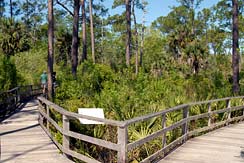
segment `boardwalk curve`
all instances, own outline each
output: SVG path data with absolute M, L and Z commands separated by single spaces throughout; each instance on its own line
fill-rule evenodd
M 118 121 L 93 117 L 70 112 L 50 101 L 40 96 L 37 98 L 39 106 L 37 108 L 37 102 L 33 101 L 27 104 L 25 108 L 20 111 L 15 113 L 24 101 L 37 97 L 40 93 L 40 89 L 29 86 L 15 88 L 6 92 L 0 93 L 0 117 L 9 117 L 0 125 L 1 151 L 1 162 L 16 162 L 20 163 L 39 162 L 62 163 L 71 161 L 59 154 L 59 150 L 63 152 L 66 156 L 85 162 L 92 163 L 104 163 L 103 159 L 91 157 L 77 151 L 71 143 L 71 139 L 76 139 L 82 142 L 88 143 L 114 151 L 113 156 L 117 163 L 127 163 L 131 161 L 129 157 L 129 152 L 133 152 L 133 150 L 153 141 L 155 139 L 160 139 L 158 147 L 142 160 L 139 161 L 142 163 L 154 163 L 158 162 L 162 163 L 195 162 L 216 162 L 214 163 L 223 162 L 244 162 L 240 156 L 241 150 L 240 146 L 244 145 L 244 141 L 242 137 L 244 128 L 243 124 L 244 116 L 244 96 L 232 97 L 190 103 L 177 106 L 139 117 L 123 121 Z M 115 141 L 111 141 L 98 138 L 74 131 L 70 127 L 72 121 L 77 121 L 81 118 L 96 121 L 111 126 L 118 131 L 115 135 Z M 129 130 L 131 126 L 149 121 L 156 118 L 161 127 L 156 131 L 142 138 L 135 140 L 131 140 Z M 179 115 L 179 119 L 173 122 L 169 122 L 167 117 L 173 114 Z M 54 133 L 62 135 L 62 141 L 57 140 Z M 174 136 L 174 139 L 170 139 L 167 135 L 173 133 L 177 131 Z M 58 117 L 53 116 L 58 114 Z M 199 137 L 194 136 L 204 135 Z
M 240 157 L 240 153 L 244 144 L 244 123 L 230 125 L 216 130 L 201 136 L 193 138 L 178 148 L 169 155 L 159 162 L 160 163 L 216 163 L 244 163 L 244 158 Z
M 192 137 L 198 136 L 203 134 L 228 125 L 239 122 L 244 120 L 244 107 L 243 102 L 244 96 L 238 97 L 230 97 L 224 98 L 179 105 L 171 108 L 143 116 L 124 121 L 116 121 L 105 119 L 103 119 L 72 113 L 41 97 L 37 97 L 40 103 L 40 123 L 43 128 L 50 136 L 49 125 L 51 125 L 63 135 L 63 141 L 60 145 L 53 136 L 52 139 L 61 150 L 66 154 L 86 162 L 90 162 L 99 163 L 104 161 L 99 161 L 94 158 L 89 158 L 75 151 L 70 148 L 70 138 L 74 138 L 86 142 L 117 151 L 117 159 L 117 163 L 126 163 L 130 162 L 128 153 L 136 148 L 140 147 L 147 143 L 152 141 L 157 138 L 159 138 L 163 141 L 159 145 L 160 147 L 146 158 L 140 161 L 142 163 L 153 163 L 158 162 L 181 145 L 191 140 Z M 100 122 L 117 127 L 117 143 L 115 143 L 71 131 L 69 127 L 70 125 L 70 120 L 81 118 Z M 141 123 L 149 120 L 156 117 L 162 125 L 162 128 L 157 131 L 150 134 L 143 138 L 133 141 L 130 140 L 128 129 L 130 126 L 136 123 Z M 167 116 L 173 113 L 182 115 L 180 119 L 173 123 L 167 124 Z M 63 124 L 62 126 L 52 119 L 50 112 L 61 115 Z M 179 131 L 174 140 L 167 140 L 167 134 L 176 129 Z M 202 110 L 204 111 L 197 114 L 191 111 L 195 109 Z M 241 151 L 239 149 L 239 157 Z M 196 122 L 201 121 L 201 124 Z
M 53 143 L 40 126 L 38 122 L 38 114 L 37 101 L 31 101 L 26 104 L 24 108 L 7 119 L 3 121 L 0 125 L 0 132 L 1 154 L 1 163 L 60 163 L 67 163 L 72 162 L 65 158 L 59 151 Z

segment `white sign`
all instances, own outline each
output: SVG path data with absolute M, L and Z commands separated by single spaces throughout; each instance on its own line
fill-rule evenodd
M 78 113 L 84 115 L 95 117 L 99 118 L 103 118 L 104 120 L 104 113 L 103 109 L 99 108 L 78 108 Z M 83 118 L 79 118 L 81 124 L 104 124 L 104 123 L 91 120 L 88 120 Z

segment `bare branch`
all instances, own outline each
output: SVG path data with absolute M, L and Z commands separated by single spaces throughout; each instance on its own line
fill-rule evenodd
M 66 10 L 73 18 L 74 15 L 65 5 L 58 0 L 56 0 L 56 3 Z

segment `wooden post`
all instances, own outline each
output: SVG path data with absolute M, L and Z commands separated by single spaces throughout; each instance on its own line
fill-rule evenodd
M 244 115 L 244 108 L 243 110 L 243 117 Z
M 65 150 L 69 150 L 70 146 L 69 136 L 68 136 L 64 133 L 67 133 L 70 129 L 70 123 L 68 117 L 65 115 L 63 115 L 63 146 L 64 156 L 67 157 L 69 156 L 65 154 Z
M 17 103 L 20 102 L 20 101 L 19 88 L 19 86 L 16 91 L 16 97 Z
M 2 150 L 1 149 L 2 148 L 1 145 L 1 136 L 0 138 L 0 160 L 2 160 L 1 157 Z
M 48 105 L 47 105 L 46 109 L 47 115 L 50 119 L 50 109 Z M 49 133 L 49 128 L 50 124 L 48 118 L 47 120 L 47 130 Z
M 32 98 L 33 94 L 33 90 L 32 92 L 33 88 L 31 84 L 30 86 L 30 95 Z
M 184 137 L 183 141 L 184 143 L 187 139 L 188 127 L 188 121 L 186 120 L 186 121 L 182 126 L 182 135 L 184 135 Z M 186 119 L 189 117 L 189 107 L 188 106 L 184 108 L 183 111 L 183 119 Z
M 43 126 L 43 117 L 39 111 L 39 116 L 38 120 L 40 125 Z M 43 106 L 42 105 L 40 100 L 38 100 L 39 105 L 38 108 L 40 110 L 41 110 Z
M 208 126 L 212 126 L 211 125 L 212 121 L 211 123 L 212 119 L 211 108 L 211 103 L 208 103 L 208 111 L 209 117 L 208 122 Z
M 244 115 L 244 108 L 243 110 L 243 117 Z M 244 99 L 241 100 L 244 101 Z
M 162 117 L 162 128 L 164 129 L 166 126 L 166 114 L 163 114 Z M 162 140 L 162 147 L 163 149 L 166 145 L 166 131 L 163 135 Z
M 226 102 L 226 107 L 229 108 L 227 121 L 228 124 L 228 122 L 231 118 L 231 112 L 230 107 L 231 109 L 231 102 L 229 98 Z
M 14 98 L 15 102 L 15 108 L 17 106 L 18 100 L 18 89 L 16 89 L 15 92 L 15 100 Z
M 120 163 L 126 163 L 127 161 L 127 149 L 128 135 L 127 126 L 123 127 L 118 127 L 118 143 L 120 146 L 120 148 L 118 152 L 118 158 L 117 162 Z

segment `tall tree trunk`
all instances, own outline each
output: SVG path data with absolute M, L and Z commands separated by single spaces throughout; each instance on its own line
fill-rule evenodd
M 232 14 L 233 21 L 232 22 L 233 25 L 232 34 L 233 43 L 232 48 L 232 61 L 233 79 L 233 92 L 234 94 L 238 94 L 240 90 L 239 85 L 239 44 L 238 39 L 239 39 L 238 22 L 238 0 L 232 0 L 233 11 Z
M 28 24 L 28 25 L 28 29 L 30 25 L 28 23 L 29 17 L 29 2 L 30 1 L 26 0 L 26 4 L 27 6 L 25 16 L 25 23 Z
M 189 1 L 191 2 L 191 8 L 190 6 L 191 14 L 191 22 L 192 30 L 191 28 L 192 32 L 191 30 L 193 37 L 194 35 L 194 40 L 195 38 L 195 26 L 194 28 L 195 15 L 194 2 L 194 0 Z
M 54 25 L 53 8 L 53 0 L 48 0 L 48 98 L 52 100 L 54 95 L 53 83 L 52 78 L 53 69 L 53 65 L 54 47 Z
M 86 33 L 86 19 L 85 4 L 85 0 L 81 0 L 82 12 L 82 41 L 83 47 L 82 58 L 82 62 L 87 59 L 87 48 Z
M 133 0 L 132 11 L 134 21 L 135 33 L 135 50 L 136 58 L 135 65 L 136 69 L 135 73 L 138 74 L 139 68 L 139 64 L 138 49 L 138 37 L 137 24 L 135 12 L 135 0 Z
M 143 52 L 144 48 L 144 40 L 145 26 L 144 27 L 145 23 L 146 8 L 145 10 L 146 7 L 146 3 L 145 5 L 146 2 L 143 0 L 142 1 L 143 9 L 142 24 L 141 40 L 140 55 L 140 60 L 139 64 L 142 68 L 143 56 L 143 54 L 144 50 Z
M 129 66 L 130 66 L 131 49 L 131 0 L 125 0 L 126 4 L 126 18 L 127 30 L 126 45 L 126 65 Z
M 72 57 L 72 74 L 75 79 L 76 77 L 77 72 L 78 58 L 78 34 L 79 28 L 78 30 L 79 26 L 79 16 L 80 4 L 80 0 L 74 0 L 74 11 L 73 22 L 73 26 L 72 43 L 71 55 Z
M 4 0 L 0 0 L 0 18 L 4 17 L 3 16 L 4 10 Z
M 95 63 L 95 41 L 94 36 L 93 21 L 93 16 L 92 7 L 93 5 L 92 0 L 89 0 L 89 8 L 90 22 L 90 27 L 91 37 L 91 41 L 92 55 L 93 63 Z
M 11 20 L 13 17 L 13 7 L 12 0 L 10 0 L 10 14 Z

